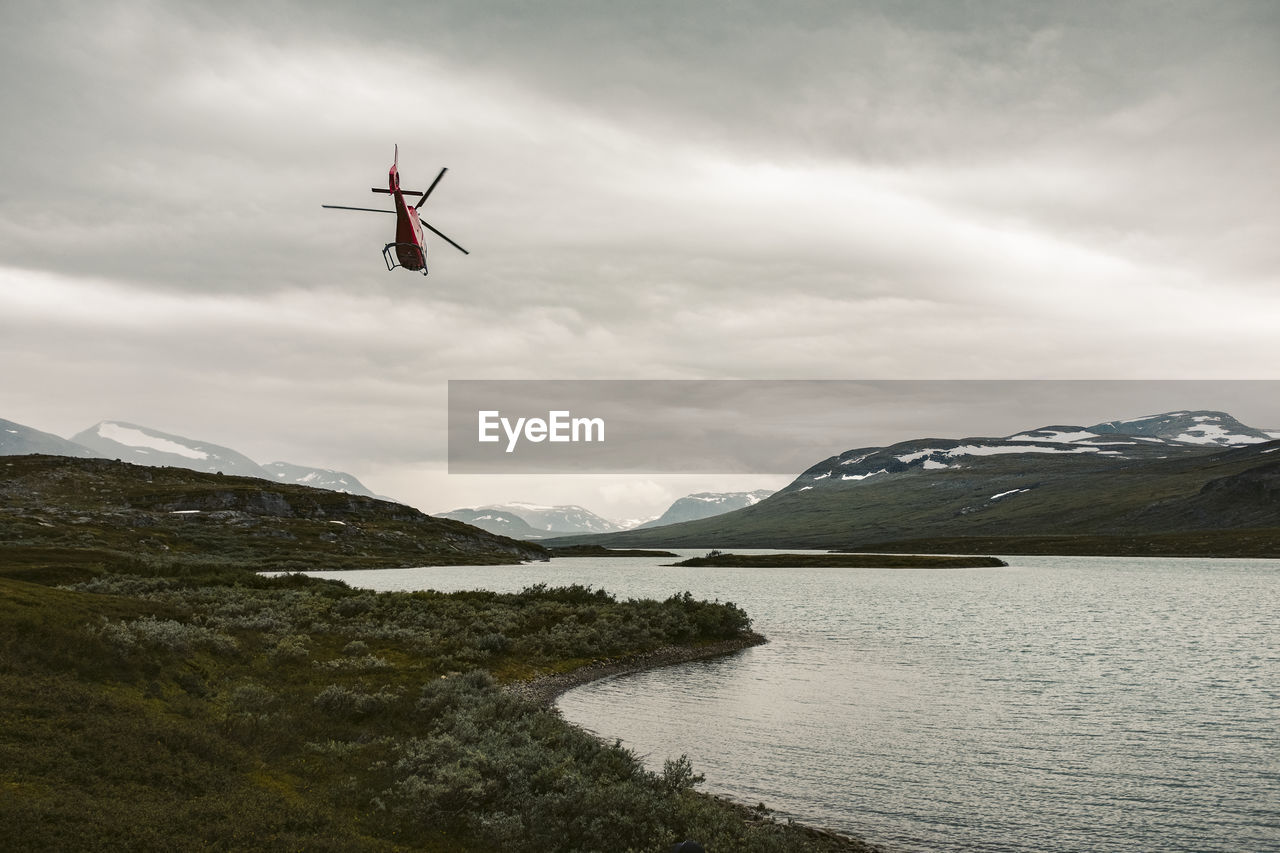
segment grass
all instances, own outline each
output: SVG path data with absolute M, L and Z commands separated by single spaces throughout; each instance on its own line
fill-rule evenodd
M 856 850 L 862 846 L 753 816 L 693 790 L 699 777 L 679 758 L 656 774 L 620 745 L 603 743 L 503 685 L 605 659 L 627 660 L 670 645 L 699 646 L 746 635 L 751 622 L 739 607 L 677 595 L 664 600 L 619 601 L 593 588 L 534 586 L 520 593 L 371 593 L 297 574 L 263 575 L 261 569 L 500 563 L 546 558 L 548 551 L 386 502 L 255 480 L 97 460 L 21 455 L 0 460 L 0 787 L 0 838 L 6 851 L 97 850 L 531 851 L 656 850 L 693 836 L 715 851 Z
M 696 644 L 739 635 L 750 628 L 746 614 L 732 605 L 698 601 L 686 594 L 660 601 L 619 601 L 590 587 L 531 588 L 521 593 L 373 593 L 295 575 L 267 578 L 242 572 L 213 580 L 102 574 L 68 589 L 0 576 L 0 829 L 7 850 L 421 850 L 482 851 L 658 850 L 686 836 L 700 838 L 712 850 L 855 850 L 861 846 L 755 816 L 694 791 L 697 775 L 676 757 L 662 773 L 650 773 L 628 750 L 598 740 L 565 723 L 556 713 L 502 690 L 503 679 L 562 670 L 576 662 L 631 655 L 673 643 Z

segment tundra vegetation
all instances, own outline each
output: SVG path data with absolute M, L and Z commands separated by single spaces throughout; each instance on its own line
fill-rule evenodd
M 131 558 L 127 529 L 82 506 L 71 519 L 28 489 L 11 517 L 46 520 L 0 527 L 0 824 L 6 851 L 50 850 L 581 851 L 659 851 L 686 837 L 697 838 L 711 851 L 858 850 L 861 846 L 707 796 L 695 789 L 701 778 L 685 756 L 673 756 L 655 773 L 618 743 L 606 743 L 566 723 L 556 712 L 504 688 L 535 676 L 567 672 L 601 659 L 624 659 L 670 645 L 695 646 L 744 637 L 751 627 L 746 613 L 731 603 L 698 601 L 685 593 L 664 600 L 620 600 L 592 588 L 535 586 L 516 593 L 369 592 L 299 574 L 259 575 L 247 544 L 243 559 L 161 561 Z M 365 525 L 378 525 L 377 512 L 366 507 Z M 174 535 L 170 555 L 187 541 Z M 217 525 L 197 529 L 214 537 Z

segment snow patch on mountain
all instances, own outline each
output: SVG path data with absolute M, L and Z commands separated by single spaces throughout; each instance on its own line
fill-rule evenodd
M 103 421 L 96 426 L 96 434 L 101 438 L 137 449 L 144 448 L 177 455 L 196 460 L 206 460 L 210 457 L 207 452 L 144 430 L 132 425 L 110 421 Z
M 1043 441 L 1055 443 L 1071 443 L 1100 437 L 1095 433 L 1084 430 L 1072 431 L 1056 430 L 1049 428 L 1041 429 L 1012 436 L 1008 440 L 1015 441 Z
M 1095 433 L 1111 435 L 1146 436 L 1182 444 L 1225 446 L 1240 446 L 1268 441 L 1275 437 L 1269 433 L 1247 426 L 1225 412 L 1205 410 L 1187 410 L 1103 423 L 1085 428 Z
M 996 494 L 991 496 L 988 500 L 995 501 L 1019 493 L 1030 491 L 1029 487 L 1024 487 L 1022 488 L 1017 488 Z
M 1110 454 L 1119 453 L 1115 451 L 1104 451 L 1092 446 L 1080 446 L 1068 448 L 1025 444 L 1018 445 L 964 445 L 945 451 L 947 455 L 954 457 L 967 455 L 982 456 L 1009 454 L 1032 453 L 1066 454 L 1077 453 L 1089 453 Z
M 940 448 L 929 448 L 896 456 L 899 461 L 908 464 L 918 459 L 937 453 L 946 452 Z
M 1262 443 L 1269 440 L 1269 438 L 1258 436 L 1235 434 L 1217 423 L 1207 423 L 1201 426 L 1192 428 L 1176 436 L 1175 440 L 1187 443 L 1200 444 L 1229 445 L 1241 444 Z

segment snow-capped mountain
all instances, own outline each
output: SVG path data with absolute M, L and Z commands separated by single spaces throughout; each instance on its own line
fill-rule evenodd
M 531 527 L 542 531 L 596 533 L 610 532 L 618 529 L 616 524 L 580 506 L 574 505 L 546 506 L 520 502 L 511 502 L 506 504 L 483 507 L 480 509 L 504 510 L 512 513 L 525 520 Z
M 681 522 L 711 517 L 756 504 L 773 494 L 772 490 L 761 489 L 748 492 L 715 493 L 705 492 L 688 495 L 677 500 L 659 517 L 648 522 L 621 529 L 646 529 Z
M 493 532 L 502 532 L 506 535 L 518 536 L 510 531 L 511 519 L 505 516 L 513 516 L 528 525 L 532 532 L 520 538 L 543 538 L 560 535 L 613 532 L 621 529 L 618 525 L 580 506 L 574 505 L 547 506 L 521 502 L 511 502 L 474 508 L 458 509 L 436 515 L 440 517 L 462 520 Z
M 371 497 L 377 497 L 355 477 L 348 473 L 331 469 L 315 468 L 277 461 L 260 466 L 278 481 L 303 485 Z
M 115 459 L 141 465 L 180 467 L 198 471 L 257 477 L 274 481 L 292 483 L 371 497 L 378 497 L 353 476 L 344 472 L 277 462 L 261 466 L 248 457 L 232 449 L 122 421 L 103 421 L 79 433 L 70 440 L 6 420 L 0 420 L 0 455 L 44 454 Z
M 683 497 L 674 502 L 661 517 L 617 522 L 606 519 L 580 506 L 572 505 L 546 506 L 520 502 L 488 505 L 476 508 L 463 508 L 436 514 L 440 517 L 463 521 L 488 531 L 522 539 L 543 539 L 569 535 L 603 533 L 642 529 L 689 520 L 711 517 L 757 503 L 772 494 L 768 489 L 749 492 L 719 493 L 700 493 Z
M 494 509 L 457 509 L 448 512 L 436 514 L 436 517 L 457 520 L 480 528 L 486 531 L 522 540 L 534 540 L 556 535 L 533 528 L 523 519 L 513 513 Z
M 785 491 L 799 491 L 903 473 L 912 470 L 958 470 L 972 467 L 977 457 L 1037 454 L 1047 456 L 1082 455 L 1118 461 L 1158 457 L 1190 447 L 1220 446 L 1244 446 L 1274 440 L 1267 433 L 1245 425 L 1226 413 L 1207 411 L 1182 411 L 1096 424 L 1092 426 L 1050 425 L 1001 438 L 915 439 L 886 447 L 858 448 L 821 462 L 802 473 Z
M 193 470 L 272 479 L 276 478 L 249 458 L 229 448 L 172 434 L 125 422 L 108 420 L 99 423 L 73 436 L 71 440 L 87 447 L 99 456 L 144 465 L 181 467 Z
M 958 540 L 982 541 L 985 549 L 1017 546 L 1012 538 L 1035 538 L 1044 553 L 1064 553 L 1053 548 L 1083 549 L 1074 552 L 1144 553 L 1143 549 L 1168 548 L 1167 552 L 1267 554 L 1270 533 L 1250 540 L 1232 532 L 1251 529 L 1280 532 L 1280 441 L 1221 412 L 1180 411 L 1085 426 L 1053 424 L 1003 437 L 915 438 L 884 447 L 862 447 L 822 460 L 801 473 L 791 484 L 763 501 L 718 517 L 570 541 L 618 547 L 838 547 L 931 541 L 955 548 Z
M 1173 442 L 1225 446 L 1233 446 L 1270 441 L 1280 436 L 1244 425 L 1226 412 L 1202 411 L 1180 411 L 1094 425 L 1087 430 L 1096 434 L 1157 438 Z
M 0 419 L 0 455 L 44 454 L 81 457 L 90 457 L 95 454 L 84 446 L 49 433 L 40 431 L 8 420 Z

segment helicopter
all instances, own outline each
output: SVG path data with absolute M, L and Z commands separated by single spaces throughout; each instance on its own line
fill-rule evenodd
M 383 247 L 383 256 L 389 272 L 399 267 L 412 271 L 421 271 L 424 276 L 428 272 L 426 262 L 427 249 L 423 234 L 424 227 L 463 253 L 469 255 L 468 251 L 421 218 L 418 212 L 447 171 L 447 167 L 442 169 L 425 192 L 401 189 L 398 168 L 398 145 L 396 145 L 393 163 L 388 173 L 388 189 L 373 187 L 371 192 L 392 195 L 394 200 L 395 210 L 390 210 L 322 204 L 323 208 L 396 214 L 397 218 L 396 239 Z M 405 196 L 420 195 L 418 201 L 411 205 L 405 200 Z

